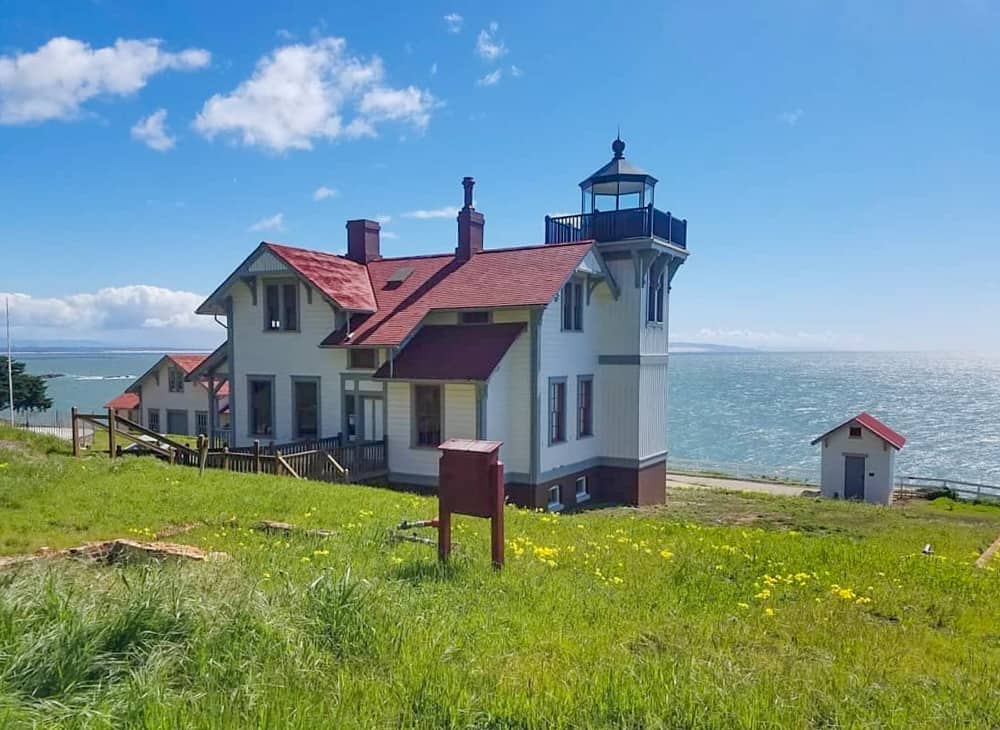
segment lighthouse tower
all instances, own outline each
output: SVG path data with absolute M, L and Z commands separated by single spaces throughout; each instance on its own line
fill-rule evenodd
M 655 206 L 656 178 L 625 158 L 625 143 L 618 137 L 612 143 L 613 159 L 581 182 L 581 211 L 579 215 L 546 218 L 546 243 L 556 243 L 589 239 L 595 242 L 618 291 L 611 293 L 601 287 L 594 294 L 609 299 L 596 309 L 599 314 L 598 375 L 603 386 L 596 390 L 598 412 L 602 414 L 601 490 L 605 498 L 632 504 L 650 504 L 664 501 L 667 451 L 667 403 L 669 294 L 676 271 L 687 258 L 687 221 Z

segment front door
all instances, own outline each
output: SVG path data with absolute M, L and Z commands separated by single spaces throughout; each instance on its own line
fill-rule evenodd
M 865 469 L 865 457 L 861 456 L 857 456 L 845 455 L 844 486 L 844 495 L 845 499 L 851 499 L 864 500 Z
M 167 410 L 167 434 L 188 435 L 188 415 L 187 411 L 177 410 Z
M 363 397 L 361 399 L 362 403 L 363 419 L 363 439 L 367 441 L 380 440 L 384 439 L 384 400 L 380 397 Z

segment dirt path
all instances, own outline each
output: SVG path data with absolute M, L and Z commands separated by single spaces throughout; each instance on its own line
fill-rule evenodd
M 779 482 L 767 482 L 681 474 L 667 474 L 667 486 L 690 486 L 703 488 L 758 492 L 781 496 L 811 496 L 817 494 L 819 490 L 815 487 L 792 485 Z

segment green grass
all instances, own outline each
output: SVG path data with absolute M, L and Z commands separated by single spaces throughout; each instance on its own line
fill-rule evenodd
M 195 471 L 145 458 L 68 457 L 63 443 L 0 430 L 0 554 L 13 554 L 110 537 L 148 535 L 170 525 L 204 523 L 171 539 L 231 554 L 230 560 L 107 567 L 52 560 L 0 573 L 0 727 L 471 727 L 494 728 L 604 727 L 990 727 L 1000 715 L 1000 580 L 994 568 L 974 569 L 975 557 L 1000 533 L 1000 509 L 941 500 L 896 508 L 685 489 L 672 490 L 665 506 L 647 511 L 619 508 L 556 516 L 511 509 L 507 511 L 508 567 L 499 573 L 489 568 L 488 522 L 457 517 L 455 560 L 442 569 L 429 546 L 389 541 L 390 528 L 403 519 L 433 516 L 435 500 L 376 488 L 334 486 L 273 477 Z M 264 535 L 248 528 L 262 517 L 335 530 L 330 538 Z M 930 542 L 934 557 L 919 554 Z

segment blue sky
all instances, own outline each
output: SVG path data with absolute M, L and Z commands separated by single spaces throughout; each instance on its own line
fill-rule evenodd
M 934 2 L 588 3 L 261 3 L 2 2 L 0 10 L 0 192 L 4 261 L 0 292 L 12 292 L 16 338 L 93 338 L 121 344 L 211 344 L 218 332 L 191 314 L 194 302 L 213 289 L 262 238 L 331 251 L 343 250 L 347 218 L 383 216 L 387 256 L 453 249 L 462 175 L 475 175 L 477 207 L 486 215 L 488 247 L 542 242 L 544 214 L 577 211 L 579 181 L 610 158 L 610 142 L 620 124 L 628 157 L 658 176 L 657 205 L 689 220 L 690 259 L 673 282 L 671 322 L 673 338 L 767 347 L 1000 350 L 1000 142 L 1000 5 L 984 0 Z

